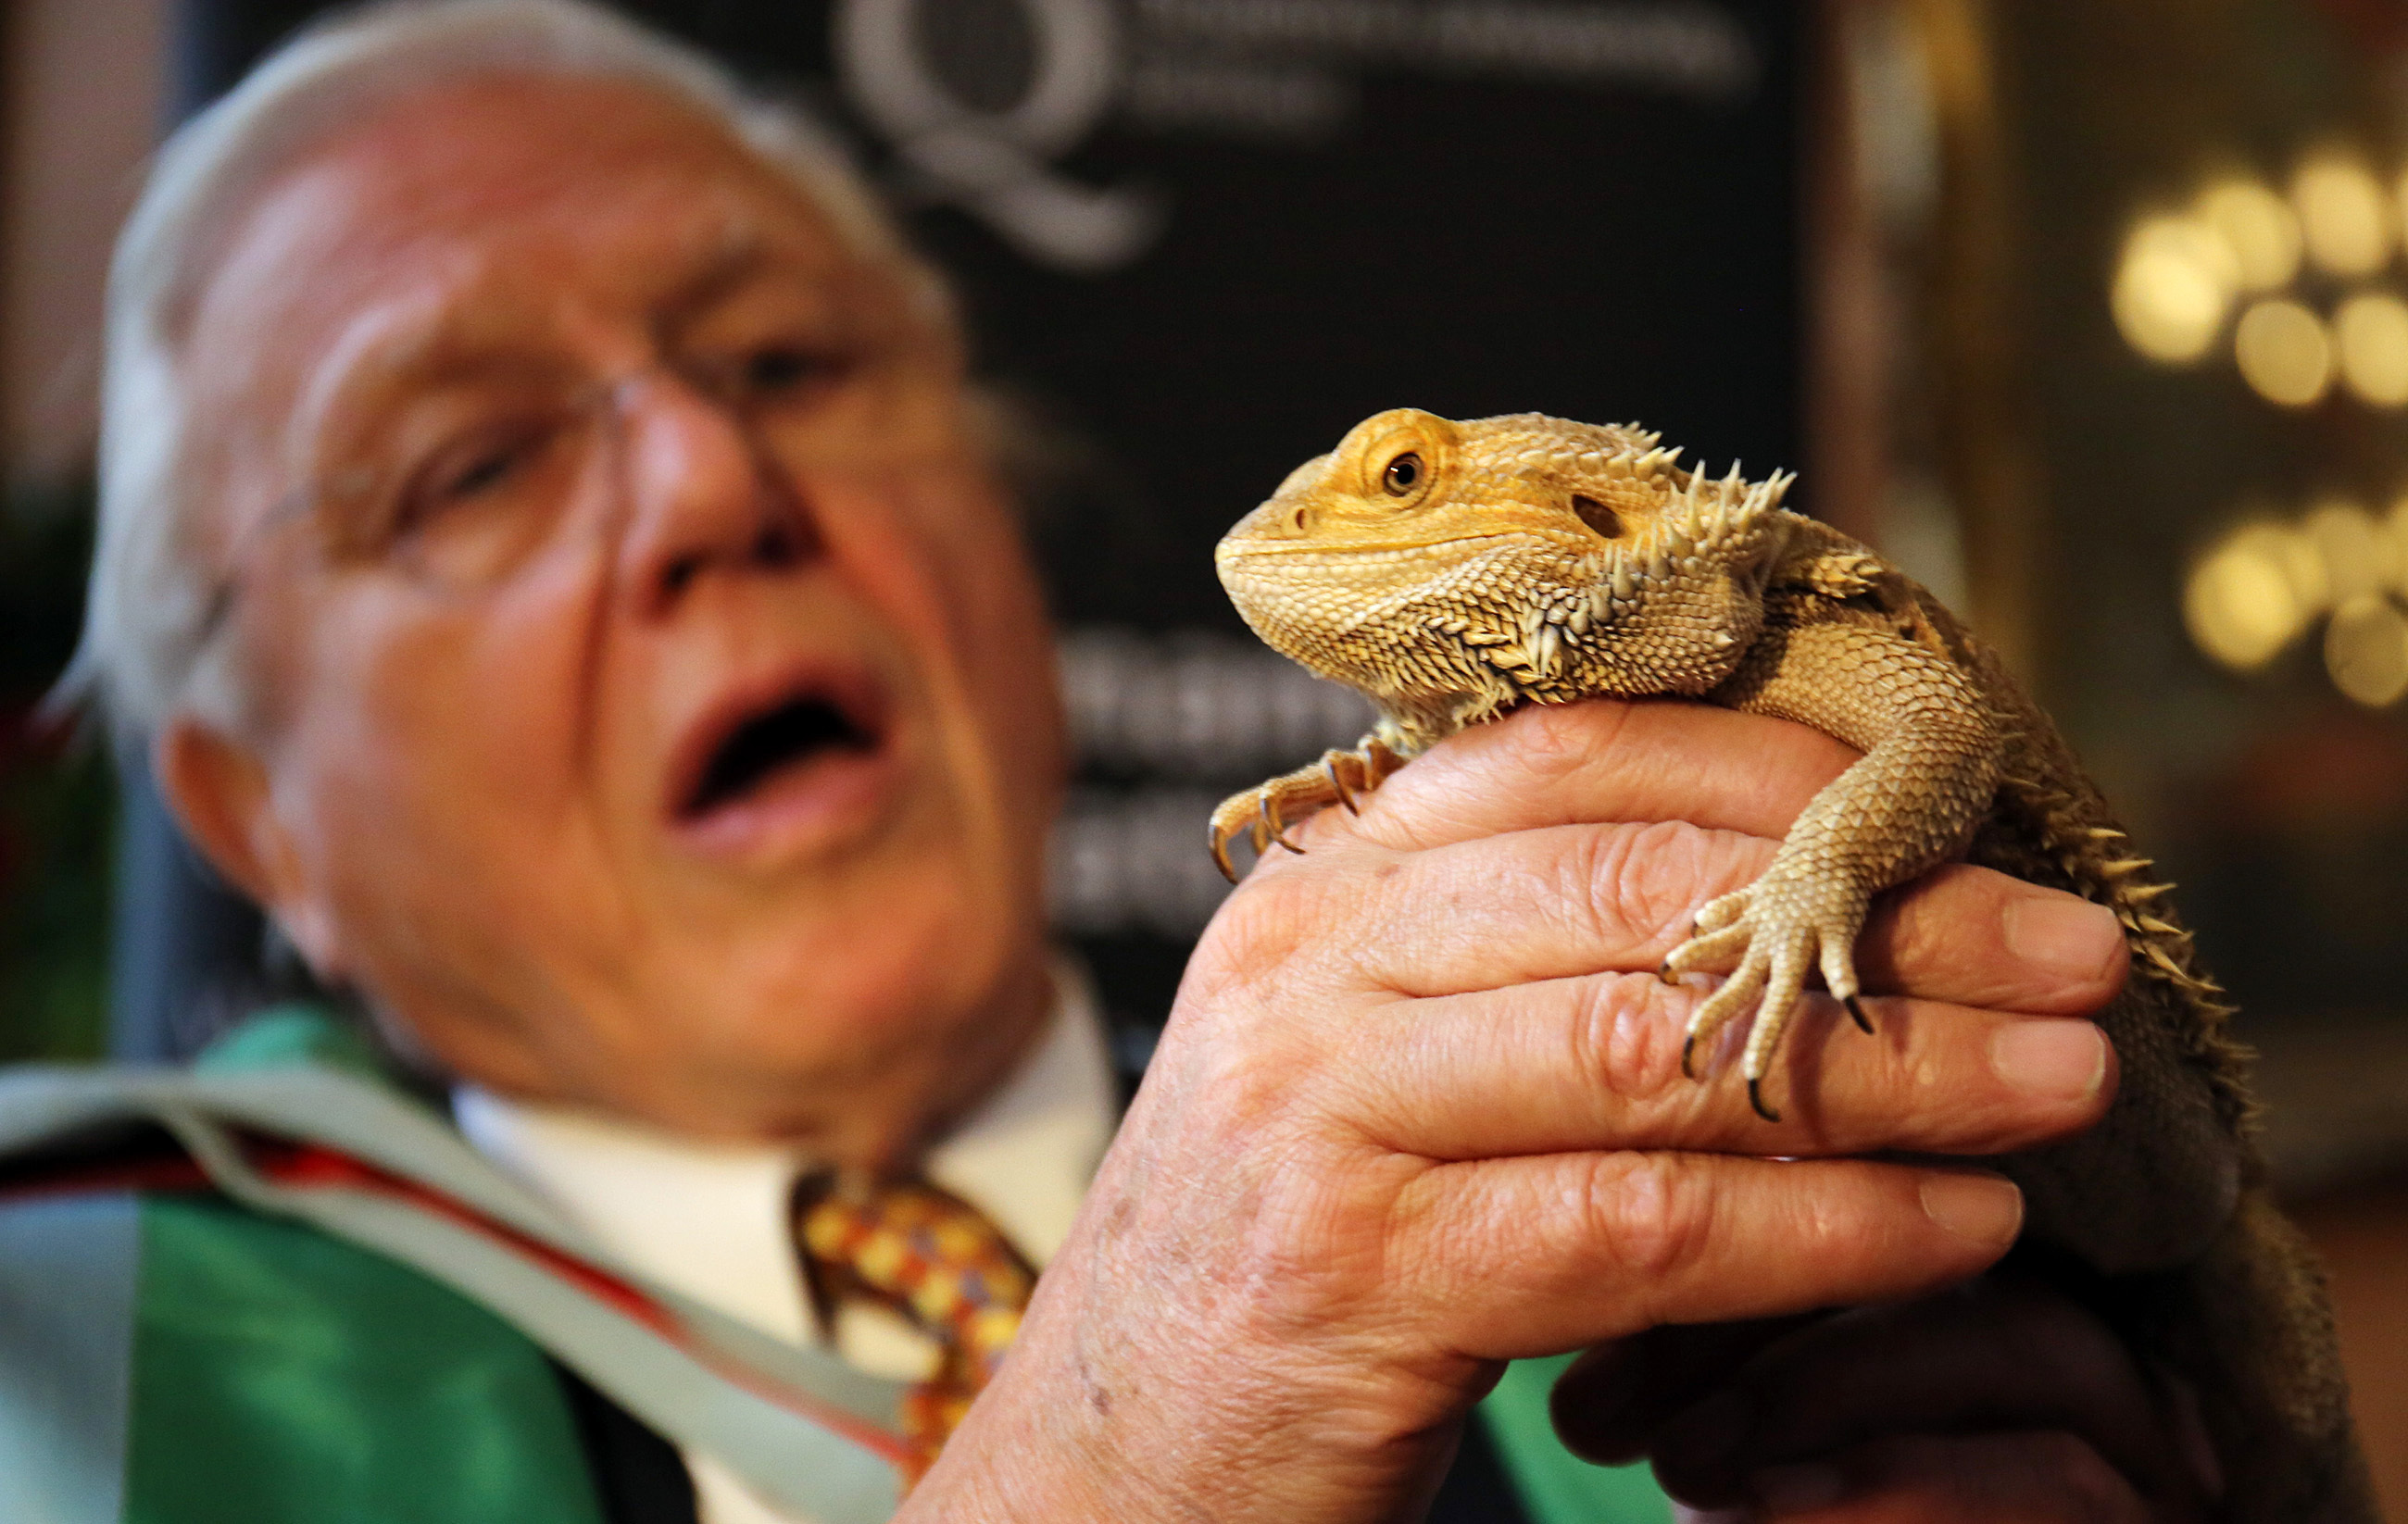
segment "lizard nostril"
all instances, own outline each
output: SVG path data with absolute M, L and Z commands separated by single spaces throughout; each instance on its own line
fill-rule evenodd
M 1573 494 L 1570 506 L 1582 520 L 1599 534 L 1609 539 L 1618 537 L 1623 532 L 1623 526 L 1617 515 L 1609 507 L 1597 499 L 1586 494 Z
M 1307 513 L 1305 508 L 1298 506 L 1293 514 L 1293 524 L 1296 530 L 1302 532 L 1307 528 Z

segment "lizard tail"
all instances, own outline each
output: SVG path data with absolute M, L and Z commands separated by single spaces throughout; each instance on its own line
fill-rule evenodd
M 2157 1354 L 2189 1378 L 2226 1476 L 2223 1516 L 2238 1524 L 2379 1524 L 2382 1516 L 2356 1438 L 2321 1268 L 2300 1233 L 2274 1208 L 2262 1188 L 2250 1189 L 2225 1231 L 2197 1262 L 2173 1275 L 2157 1312 Z

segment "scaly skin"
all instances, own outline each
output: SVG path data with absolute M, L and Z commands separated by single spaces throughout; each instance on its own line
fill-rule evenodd
M 2193 964 L 2191 938 L 2052 724 L 1945 608 L 1860 545 L 1778 506 L 1790 478 L 1708 480 L 1642 430 L 1520 415 L 1460 422 L 1402 408 L 1368 419 L 1231 530 L 1215 555 L 1223 583 L 1254 630 L 1294 661 L 1369 695 L 1382 719 L 1359 746 L 1234 796 L 1214 811 L 1210 842 L 1226 873 L 1231 841 L 1283 842 L 1286 823 L 1366 791 L 1439 739 L 1525 704 L 1673 693 L 1811 724 L 1864 755 L 1811 802 L 1757 882 L 1698 909 L 1693 936 L 1666 959 L 1665 976 L 1729 969 L 1688 1027 L 1694 1053 L 1753 1010 L 1741 1062 L 1753 1103 L 1770 1118 L 1763 1082 L 1812 975 L 1865 1025 L 1851 950 L 1873 895 L 1958 856 L 2114 908 L 2134 953 L 2134 977 L 2099 1018 L 2118 1049 L 2121 1083 L 2107 1119 L 2079 1141 L 2000 1161 L 2028 1196 L 2025 1258 L 2051 1269 L 2117 1323 L 2144 1356 L 2189 1378 L 2227 1475 L 2224 1517 L 2249 1524 L 2377 1518 L 2354 1438 L 2320 1272 L 2267 1197 L 2241 1047 L 2227 1035 L 2231 1008 Z

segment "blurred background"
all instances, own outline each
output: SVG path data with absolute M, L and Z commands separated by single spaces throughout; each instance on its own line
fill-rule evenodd
M 2390 1503 L 2408 1515 L 2408 0 L 663 0 L 631 7 L 819 111 L 890 190 L 968 296 L 985 373 L 1028 421 L 1022 474 L 1057 608 L 1081 773 L 1055 850 L 1054 919 L 1096 967 L 1127 1068 L 1141 1067 L 1188 944 L 1224 890 L 1200 847 L 1211 803 L 1361 732 L 1363 708 L 1254 646 L 1211 578 L 1211 542 L 1288 470 L 1373 409 L 1408 403 L 1457 416 L 1528 408 L 1658 427 L 1694 461 L 1802 470 L 1794 504 L 1870 541 L 1959 607 L 2033 684 L 2172 879 L 2260 1049 L 2277 1174 L 2330 1261 L 2362 1416 Z M 108 245 L 153 141 L 316 7 L 261 0 L 12 0 L 0 48 L 0 1059 L 179 1056 L 289 973 L 166 828 L 139 762 L 36 722 L 34 706 L 73 643 L 87 543 L 99 296 Z

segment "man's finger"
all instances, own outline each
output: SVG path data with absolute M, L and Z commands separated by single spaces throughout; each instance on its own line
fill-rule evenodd
M 1675 1417 L 1713 1394 L 1764 1347 L 1827 1315 L 1814 1311 L 1781 1317 L 1723 1323 L 1662 1326 L 1586 1351 L 1559 1378 L 1551 1395 L 1551 1417 L 1558 1436 L 1571 1452 L 1598 1464 L 1624 1464 L 1643 1459 L 1656 1434 Z
M 1432 997 L 1607 971 L 1652 971 L 1690 933 L 1698 907 L 1758 877 L 1777 844 L 1740 833 L 1673 824 L 1550 826 L 1392 857 L 1350 885 L 1344 910 L 1353 929 L 1346 945 L 1369 981 L 1402 994 Z M 2129 959 L 2113 912 L 2063 892 L 2029 885 L 1987 869 L 1943 868 L 1896 895 L 1881 897 L 1858 944 L 1865 989 L 1974 1004 L 2048 1012 L 2087 1012 L 2104 1004 L 2123 980 Z
M 2075 1018 L 2014 1016 L 1939 1003 L 1885 999 L 1874 1035 L 1857 1033 L 1826 998 L 1810 997 L 1807 1015 L 1792 1027 L 1774 1084 L 1783 1120 L 1761 1119 L 1728 1061 L 1709 1060 L 1694 1080 L 1682 1071 L 1683 1031 L 1704 991 L 1666 986 L 1652 975 L 1599 975 L 1374 1008 L 1354 1020 L 1340 1080 L 1355 1090 L 1347 1112 L 1376 1144 L 1399 1152 L 1446 1161 L 1639 1147 L 1801 1156 L 1892 1151 L 1993 1156 L 2058 1140 L 2098 1122 L 2114 1090 L 2114 1049 L 2097 1026 Z
M 1442 995 L 1610 970 L 1651 972 L 1684 936 L 1698 904 L 1754 880 L 1770 862 L 1776 842 L 1670 822 L 1653 825 L 1569 825 L 1545 827 L 1388 857 L 1377 872 L 1351 876 L 1353 935 L 1345 943 L 1368 982 L 1411 996 Z
M 2110 1331 L 2070 1301 L 2026 1286 L 1986 1284 L 1914 1305 L 1862 1309 L 1792 1333 L 1756 1355 L 1719 1394 L 1669 1424 L 1653 1446 L 1660 1475 L 1682 1495 L 1707 1502 L 1732 1501 L 1765 1469 L 1827 1457 L 1886 1435 L 2046 1431 L 2074 1434 L 2157 1504 L 2179 1512 L 2203 1509 L 2202 1484 L 2167 1417 L 2168 1409 Z
M 1859 755 L 1843 744 L 1809 727 L 1695 702 L 1597 700 L 1570 705 L 1530 705 L 1496 723 L 1470 727 L 1417 760 L 1384 783 L 1366 807 L 1361 828 L 1366 837 L 1400 849 L 1420 849 L 1499 833 L 1579 822 L 1654 822 L 1676 819 L 1762 836 L 1784 836 L 1807 802 Z
M 1781 1316 L 1819 1306 L 1906 1298 L 1971 1277 L 2003 1254 L 2021 1224 L 2021 1195 L 2011 1183 L 1988 1174 L 1852 1160 L 1784 1161 L 1695 1154 L 1637 1152 L 1548 1156 L 1437 1165 L 1408 1183 L 1397 1197 L 1398 1233 L 1387 1258 L 1452 1348 L 1479 1360 L 1523 1358 L 1618 1339 L 1656 1324 Z
M 2181 1517 L 2152 1508 L 2134 1488 L 2077 1437 L 2060 1432 L 2020 1432 L 1958 1436 L 1898 1436 L 1867 1444 L 1828 1460 L 1771 1469 L 1750 1480 L 1744 1517 L 1758 1524 L 2168 1524 Z
M 1989 1008 L 2052 1014 L 2088 1014 L 2110 1000 L 2129 973 L 2129 950 L 2113 911 L 2071 894 L 2024 882 L 1991 870 L 1958 864 L 1942 867 L 1878 899 L 1856 947 L 1859 978 L 1869 990 L 1914 994 Z

